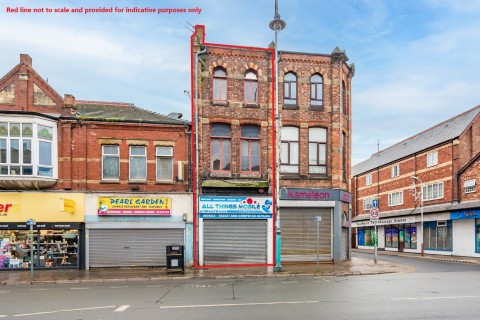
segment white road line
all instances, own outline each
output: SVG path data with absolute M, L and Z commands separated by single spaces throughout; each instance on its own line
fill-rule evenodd
M 159 307 L 160 309 L 191 308 L 201 308 L 222 307 L 229 307 L 246 306 L 267 305 L 272 305 L 293 304 L 302 304 L 317 303 L 320 301 L 293 301 L 291 302 L 276 302 L 254 303 L 247 303 L 229 304 L 225 304 L 203 305 L 188 305 L 180 306 L 182 305 L 176 306 L 163 306 Z
M 6 318 L 8 316 L 6 315 L 0 315 L 0 318 Z
M 121 306 L 115 310 L 113 311 L 116 312 L 122 312 L 129 308 L 131 306 L 129 305 L 124 305 L 122 306 Z
M 427 300 L 454 299 L 480 299 L 480 296 L 451 296 L 449 297 L 424 297 L 400 298 L 392 298 L 392 300 Z
M 291 284 L 298 283 L 298 281 L 285 281 L 281 282 L 281 284 Z
M 114 289 L 128 288 L 128 286 L 113 286 L 109 288 Z
M 165 287 L 165 285 L 150 285 L 145 287 L 149 288 L 152 288 Z
M 93 310 L 104 309 L 115 308 L 115 306 L 103 306 L 99 307 L 84 308 L 72 309 L 59 310 L 40 312 L 33 313 L 17 314 L 13 316 L 15 317 L 19 317 L 30 316 L 47 314 L 51 314 L 65 312 L 71 312 L 86 311 Z
M 32 289 L 28 289 L 31 291 L 46 291 L 49 289 L 43 288 L 36 288 Z
M 91 288 L 87 287 L 73 287 L 69 289 L 73 290 L 88 290 Z
M 0 294 L 8 293 L 11 291 L 0 291 Z

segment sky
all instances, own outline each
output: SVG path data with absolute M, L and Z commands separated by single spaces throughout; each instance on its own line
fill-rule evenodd
M 274 15 L 274 0 L 49 0 L 1 0 L 0 8 L 0 78 L 17 65 L 21 52 L 32 56 L 34 69 L 61 95 L 72 94 L 79 100 L 126 102 L 163 114 L 182 112 L 185 119 L 190 119 L 190 83 L 189 42 L 194 24 L 206 25 L 206 42 L 262 47 L 267 47 L 275 37 L 268 25 Z M 282 50 L 330 54 L 337 46 L 346 52 L 350 62 L 355 64 L 355 75 L 352 80 L 352 165 L 368 159 L 372 154 L 480 104 L 480 64 L 477 59 L 480 48 L 480 0 L 278 0 L 279 14 L 287 25 L 278 35 L 278 48 Z M 125 8 L 154 8 L 156 13 L 126 13 Z M 187 13 L 157 13 L 158 9 L 185 8 Z M 86 9 L 112 8 L 112 13 L 92 12 L 86 13 Z M 21 7 L 33 12 L 10 12 Z M 55 8 L 61 11 L 78 9 L 83 12 L 55 12 Z M 115 8 L 125 11 L 115 13 Z

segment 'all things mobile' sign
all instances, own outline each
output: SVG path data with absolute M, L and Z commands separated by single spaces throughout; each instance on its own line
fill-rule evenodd
M 271 197 L 257 197 L 245 196 L 231 197 L 209 196 L 201 196 L 199 199 L 199 206 L 200 218 L 209 219 L 268 219 L 272 218 L 273 206 L 273 202 Z

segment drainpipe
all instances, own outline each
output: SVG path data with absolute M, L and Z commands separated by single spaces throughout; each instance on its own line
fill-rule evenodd
M 195 107 L 195 117 L 194 121 L 195 129 L 195 187 L 194 185 L 195 191 L 195 206 L 196 212 L 194 224 L 194 229 L 197 224 L 199 203 L 199 136 L 198 121 L 199 123 L 198 108 L 198 62 L 199 56 L 207 52 L 207 48 L 205 46 L 203 49 L 195 54 L 195 74 L 194 79 L 195 83 L 194 84 L 195 104 L 194 109 Z M 195 256 L 198 249 L 197 246 L 197 240 L 193 238 L 194 246 L 194 256 Z M 203 266 L 203 261 L 199 264 Z M 196 260 L 194 257 L 194 262 Z

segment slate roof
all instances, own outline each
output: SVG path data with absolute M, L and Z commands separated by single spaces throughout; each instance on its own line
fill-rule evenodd
M 469 110 L 419 133 L 392 146 L 371 155 L 369 159 L 357 164 L 352 167 L 352 175 L 354 176 L 362 174 L 376 168 L 393 162 L 413 154 L 456 138 L 466 129 L 480 112 L 480 105 Z
M 102 120 L 116 122 L 114 121 L 125 122 L 136 122 L 162 124 L 179 125 L 188 125 L 191 123 L 186 120 L 175 118 L 137 107 L 132 104 L 126 103 L 102 102 L 77 100 L 75 105 L 77 117 L 94 120 Z

